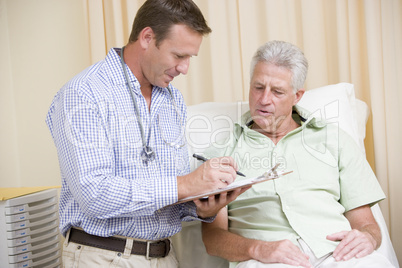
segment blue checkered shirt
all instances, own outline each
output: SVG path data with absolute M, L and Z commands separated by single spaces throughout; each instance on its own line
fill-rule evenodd
M 181 230 L 181 220 L 191 220 L 197 217 L 193 203 L 171 206 L 178 198 L 176 177 L 189 173 L 189 168 L 187 146 L 179 147 L 185 144 L 185 139 L 182 134 L 186 118 L 186 108 L 180 91 L 171 87 L 177 110 L 168 89 L 164 88 L 154 87 L 152 91 L 151 107 L 149 112 L 145 98 L 141 94 L 140 85 L 132 72 L 128 70 L 144 128 L 145 139 L 149 139 L 149 144 L 155 152 L 157 158 L 145 165 L 139 156 L 143 148 L 141 135 L 129 89 L 126 84 L 119 56 L 115 49 L 111 49 L 106 58 L 83 71 L 66 84 L 56 95 L 50 107 L 46 121 L 56 146 L 60 165 L 62 186 L 60 200 L 60 230 L 64 235 L 72 226 L 82 228 L 88 233 L 100 236 L 119 235 L 142 239 L 155 240 L 169 237 Z M 179 145 L 173 147 L 171 143 Z

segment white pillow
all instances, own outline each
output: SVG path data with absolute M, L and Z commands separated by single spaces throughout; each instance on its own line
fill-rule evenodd
M 353 84 L 345 83 L 340 83 L 338 84 L 330 85 L 306 91 L 304 95 L 301 99 L 298 104 L 312 113 L 315 117 L 322 118 L 331 123 L 336 124 L 353 138 L 364 153 L 365 121 L 360 123 L 360 130 L 361 128 L 361 124 L 364 124 L 364 133 L 359 133 L 357 117 L 355 92 Z M 363 108 L 360 105 L 359 108 Z
M 358 99 L 356 99 L 356 119 L 357 123 L 358 135 L 359 143 L 363 143 L 364 146 L 364 140 L 366 136 L 366 125 L 368 120 L 369 114 L 369 110 L 368 105 L 364 102 Z M 363 151 L 365 150 L 363 146 Z

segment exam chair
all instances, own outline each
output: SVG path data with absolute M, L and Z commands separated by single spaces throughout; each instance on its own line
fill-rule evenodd
M 355 98 L 354 88 L 352 84 L 345 83 L 341 83 L 310 90 L 306 92 L 299 103 L 299 105 L 307 109 L 318 117 L 325 118 L 328 122 L 336 124 L 353 137 L 360 147 L 363 153 L 365 152 L 364 141 L 366 131 L 365 127 L 369 114 L 368 106 L 363 102 Z M 247 102 L 236 102 L 234 103 L 203 103 L 188 107 L 188 118 L 186 128 L 186 136 L 189 147 L 189 153 L 191 168 L 193 171 L 199 164 L 195 159 L 191 157 L 193 153 L 197 153 L 201 154 L 212 143 L 222 140 L 229 135 L 233 128 L 234 123 L 239 119 L 241 115 L 249 109 Z M 226 268 L 229 266 L 227 261 L 221 258 L 208 255 L 202 241 L 201 228 L 201 224 L 198 220 L 193 222 L 183 222 L 182 231 L 172 237 L 172 243 L 175 250 L 181 268 Z M 387 227 L 379 206 L 377 204 L 372 207 L 373 213 L 381 229 L 382 235 L 382 243 L 378 251 L 386 257 L 398 268 L 399 266 L 390 238 Z

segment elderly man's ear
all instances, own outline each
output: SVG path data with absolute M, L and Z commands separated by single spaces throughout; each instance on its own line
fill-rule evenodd
M 293 106 L 294 105 L 296 105 L 300 100 L 304 94 L 305 93 L 305 89 L 304 88 L 300 88 L 302 89 L 299 89 L 295 95 L 296 95 L 294 102 Z

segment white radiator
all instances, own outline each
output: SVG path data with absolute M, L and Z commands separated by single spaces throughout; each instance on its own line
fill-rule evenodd
M 38 192 L 18 197 L 13 198 L 0 202 L 0 267 L 9 268 L 42 267 L 47 267 L 52 268 L 61 266 L 61 259 L 60 236 L 58 226 L 59 222 L 58 217 L 58 200 L 57 189 L 49 189 Z

